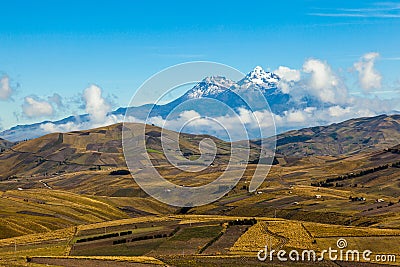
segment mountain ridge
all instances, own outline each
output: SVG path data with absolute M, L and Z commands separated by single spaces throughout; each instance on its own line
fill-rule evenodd
M 88 130 L 76 131 L 65 133 L 51 133 L 32 140 L 21 142 L 0 155 L 0 180 L 17 175 L 40 176 L 44 176 L 65 173 L 87 171 L 94 169 L 126 168 L 122 144 L 122 134 L 123 128 L 129 127 L 144 127 L 136 123 L 132 123 L 126 124 L 119 123 L 111 125 Z M 179 144 L 183 155 L 188 158 L 197 157 L 199 154 L 199 143 L 204 138 L 211 138 L 217 145 L 217 153 L 214 164 L 227 164 L 229 160 L 227 156 L 230 144 L 213 136 L 203 135 L 196 135 L 181 133 L 179 135 Z M 174 135 L 177 133 L 156 126 L 146 125 L 146 140 L 147 148 L 155 165 L 164 165 L 168 164 L 165 156 L 162 152 L 163 148 L 161 144 L 161 131 L 168 136 Z M 254 155 L 258 151 L 254 150 Z M 252 156 L 253 161 L 255 156 Z
M 385 114 L 372 117 L 355 118 L 338 123 L 334 123 L 327 126 L 318 126 L 289 131 L 276 136 L 277 148 L 276 153 L 285 156 L 293 156 L 300 157 L 318 155 L 326 155 L 335 156 L 369 150 L 381 150 L 395 146 L 400 143 L 400 115 L 387 115 Z M 266 138 L 267 142 L 271 139 Z
M 315 96 L 305 95 L 298 99 L 282 91 L 279 87 L 281 79 L 277 74 L 264 71 L 261 67 L 257 66 L 240 80 L 236 82 L 221 76 L 211 76 L 205 78 L 184 94 L 171 102 L 162 105 L 150 104 L 134 107 L 120 107 L 108 113 L 107 116 L 113 116 L 113 122 L 122 122 L 125 115 L 132 117 L 138 120 L 145 121 L 150 117 L 160 117 L 163 119 L 174 119 L 179 117 L 183 111 L 193 110 L 202 116 L 211 117 L 226 116 L 230 115 L 227 110 L 230 108 L 236 111 L 244 107 L 250 109 L 246 102 L 249 99 L 252 104 L 251 111 L 260 111 L 269 110 L 276 115 L 282 116 L 295 110 L 304 110 L 307 108 L 320 109 L 329 107 L 333 105 L 320 102 Z M 52 121 L 48 120 L 38 123 L 15 126 L 0 133 L 0 137 L 15 142 L 39 137 L 51 132 L 53 127 L 46 128 L 47 125 L 59 127 L 72 125 L 78 129 L 90 129 L 90 114 L 84 114 L 80 115 L 67 117 L 60 120 Z M 278 134 L 293 128 L 297 129 L 301 127 L 284 125 L 277 128 Z M 260 95 L 256 92 L 261 92 L 269 104 L 269 108 L 265 106 L 265 101 L 259 99 Z M 72 127 L 64 127 L 69 130 Z M 199 98 L 203 101 L 198 102 Z M 249 137 L 253 139 L 257 137 Z
M 16 169 L 30 175 L 64 171 L 79 171 L 94 168 L 121 168 L 126 167 L 122 150 L 122 132 L 123 124 L 119 123 L 112 125 L 88 130 L 76 131 L 65 133 L 53 133 L 35 139 L 20 143 L 0 155 L 2 178 L 17 174 Z M 296 157 L 300 158 L 310 156 L 345 156 L 354 153 L 373 151 L 381 151 L 400 145 L 400 115 L 381 115 L 374 117 L 367 117 L 348 120 L 344 122 L 332 124 L 328 126 L 319 126 L 290 131 L 276 136 L 276 158 Z M 221 150 L 216 162 L 225 162 L 229 143 L 212 136 L 181 133 L 182 140 L 180 142 L 182 152 L 192 157 L 198 155 L 198 144 L 205 137 L 213 139 Z M 155 126 L 147 125 L 146 138 L 150 151 L 160 151 L 160 153 L 152 153 L 152 160 L 165 165 L 160 138 L 162 128 Z M 261 144 L 260 140 L 251 140 L 252 147 L 257 150 Z M 272 140 L 267 138 L 264 143 L 268 144 Z M 164 130 L 168 134 L 174 131 Z M 252 157 L 256 157 L 255 151 Z

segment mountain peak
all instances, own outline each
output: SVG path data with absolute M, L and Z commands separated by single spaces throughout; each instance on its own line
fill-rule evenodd
M 230 84 L 233 83 L 232 81 L 222 76 L 209 76 L 205 78 L 200 82 L 208 83 L 208 84 L 225 85 L 228 83 Z
M 265 72 L 261 66 L 256 66 L 253 70 L 252 72 L 257 72 L 255 73 L 259 72 L 257 73 Z
M 238 82 L 238 84 L 247 88 L 253 85 L 257 85 L 262 87 L 265 88 L 276 88 L 280 78 L 275 74 L 274 73 L 265 71 L 261 66 L 256 66 L 253 70 L 246 75 L 242 80 Z
M 226 90 L 231 87 L 234 83 L 234 82 L 222 76 L 211 76 L 205 78 L 194 87 L 188 92 L 188 97 L 191 98 L 199 98 L 207 96 L 216 95 Z

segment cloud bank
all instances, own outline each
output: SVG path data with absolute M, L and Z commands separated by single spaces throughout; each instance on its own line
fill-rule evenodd
M 48 116 L 50 116 L 54 114 L 54 110 L 52 105 L 47 101 L 36 98 L 38 97 L 33 96 L 29 96 L 24 98 L 24 102 L 22 106 L 22 108 L 24 115 L 30 118 L 38 118 Z
M 103 95 L 102 89 L 96 85 L 91 85 L 83 91 L 82 95 L 82 99 L 84 102 L 84 107 L 89 117 L 89 120 L 83 121 L 79 121 L 79 119 L 62 124 L 48 123 L 41 125 L 40 127 L 45 133 L 60 132 L 66 132 L 82 130 L 95 128 L 122 122 L 124 121 L 124 115 L 116 115 L 110 114 L 111 106 Z M 60 96 L 55 94 L 48 99 L 59 105 L 63 105 L 62 101 Z M 137 122 L 144 123 L 144 121 L 133 117 L 127 117 L 125 121 L 133 122 Z
M 270 135 L 274 134 L 273 130 L 276 125 L 279 133 L 288 130 L 340 122 L 346 120 L 357 117 L 367 117 L 392 112 L 400 109 L 399 102 L 399 96 L 395 96 L 390 101 L 369 95 L 351 95 L 342 77 L 338 75 L 326 61 L 312 58 L 306 60 L 300 69 L 295 69 L 285 66 L 281 66 L 274 71 L 281 79 L 278 86 L 281 91 L 292 96 L 295 101 L 303 101 L 304 96 L 316 98 L 323 105 L 309 106 L 302 108 L 293 108 L 285 111 L 278 115 L 266 110 L 252 112 L 243 108 L 239 109 L 236 115 L 216 116 L 211 120 L 202 116 L 194 110 L 187 110 L 167 121 L 159 116 L 149 118 L 146 123 L 150 123 L 173 130 L 196 133 L 204 133 L 226 137 L 227 132 L 233 133 L 242 126 L 251 131 L 259 129 Z M 46 132 L 65 132 L 93 128 L 116 123 L 124 121 L 124 116 L 111 114 L 111 106 L 104 96 L 101 88 L 95 85 L 91 85 L 83 91 L 84 107 L 89 117 L 88 121 L 60 124 L 48 123 L 40 127 Z M 382 89 L 382 77 L 376 69 L 375 62 L 380 57 L 378 53 L 371 52 L 364 55 L 358 61 L 353 64 L 353 70 L 358 71 L 358 82 L 364 90 L 377 89 Z M 34 103 L 41 107 L 26 113 L 33 114 L 50 114 L 52 109 L 43 102 L 37 101 Z M 144 123 L 144 121 L 135 117 L 127 117 L 126 121 Z M 244 139 L 242 135 L 230 136 L 232 140 Z M 58 96 L 53 96 L 53 103 L 58 103 Z

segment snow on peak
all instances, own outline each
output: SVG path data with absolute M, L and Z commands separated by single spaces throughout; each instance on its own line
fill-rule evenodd
M 261 66 L 256 66 L 253 70 L 253 72 L 259 72 L 257 73 L 265 72 Z
M 221 76 L 210 76 L 212 77 L 207 77 L 200 82 L 188 92 L 188 97 L 191 98 L 199 98 L 207 96 L 216 95 L 226 90 L 231 87 L 234 83 L 234 82 Z
M 266 72 L 262 67 L 258 66 L 256 66 L 253 70 L 244 77 L 239 83 L 239 84 L 243 86 L 248 87 L 252 85 L 258 85 L 267 88 L 271 88 L 276 87 L 280 79 L 277 75 L 271 72 Z

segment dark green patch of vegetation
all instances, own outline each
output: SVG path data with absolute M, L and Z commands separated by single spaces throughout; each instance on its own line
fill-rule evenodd
M 251 226 L 256 224 L 257 222 L 258 221 L 254 218 L 250 219 L 241 219 L 243 220 L 237 219 L 229 222 L 229 226 L 238 225 L 251 225 Z
M 199 254 L 201 254 L 203 252 L 214 243 L 225 233 L 221 231 L 220 233 L 211 240 L 203 247 L 199 250 Z
M 129 175 L 130 173 L 130 171 L 128 170 L 116 170 L 111 172 L 110 171 L 110 175 Z
M 201 226 L 197 227 L 185 228 L 180 232 L 179 232 L 174 236 L 170 239 L 172 240 L 181 241 L 187 241 L 191 239 L 192 238 L 213 238 L 217 236 L 221 232 L 222 228 L 222 226 L 218 225 L 211 225 L 207 226 Z
M 276 158 L 276 157 L 271 157 L 267 158 L 258 158 L 248 162 L 251 164 L 268 164 L 275 165 L 279 164 L 279 162 Z
M 179 209 L 177 213 L 180 214 L 187 214 L 191 208 L 192 207 L 183 207 Z
M 117 233 L 113 233 L 96 236 L 86 238 L 82 238 L 77 240 L 76 243 L 80 243 L 92 241 L 98 240 L 111 238 L 121 236 L 129 235 L 133 233 L 131 230 L 127 230 L 129 231 L 124 231 Z
M 146 148 L 147 152 L 152 153 L 163 154 L 163 152 L 158 150 L 152 149 L 147 149 Z
M 276 141 L 276 146 L 280 146 L 292 143 L 303 142 L 305 142 L 311 139 L 311 137 L 307 136 L 303 136 L 299 135 L 301 136 L 288 136 L 280 139 Z
M 152 239 L 154 240 L 149 240 L 141 242 L 135 243 L 124 243 L 112 246 L 105 246 L 87 249 L 76 249 L 71 253 L 75 256 L 141 256 L 155 249 L 157 249 L 164 240 L 162 239 Z

